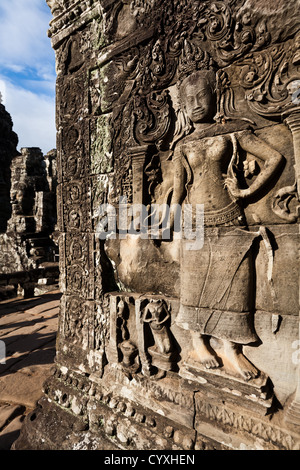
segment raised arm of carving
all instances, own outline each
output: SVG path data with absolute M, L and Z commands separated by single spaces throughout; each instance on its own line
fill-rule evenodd
M 164 307 L 163 307 L 158 317 L 155 322 L 157 326 L 161 325 L 167 322 L 167 321 L 171 316 L 169 311 Z M 160 315 L 160 314 L 164 314 L 162 319 L 159 319 Z
M 245 198 L 254 195 L 262 188 L 266 185 L 266 184 L 275 174 L 283 160 L 283 156 L 264 141 L 251 132 L 250 131 L 246 131 L 237 136 L 241 148 L 264 162 L 263 168 L 254 181 L 247 189 L 240 189 L 238 186 L 237 180 L 232 178 L 226 178 L 225 183 L 230 192 L 234 198 Z
M 149 323 L 153 321 L 153 317 L 152 312 L 150 312 L 149 307 L 148 305 L 147 305 L 144 310 L 142 315 L 141 320 L 143 322 Z M 149 311 L 150 313 L 150 317 L 148 317 L 148 315 Z

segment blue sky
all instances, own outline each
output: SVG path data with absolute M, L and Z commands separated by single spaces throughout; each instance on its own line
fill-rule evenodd
M 2 101 L 13 120 L 14 130 L 18 135 L 19 139 L 18 150 L 22 147 L 40 147 L 44 153 L 56 147 L 55 132 L 55 55 L 51 46 L 51 42 L 47 35 L 50 21 L 52 17 L 48 6 L 45 0 L 0 0 L 0 42 L 1 46 L 0 57 L 0 91 L 3 97 Z

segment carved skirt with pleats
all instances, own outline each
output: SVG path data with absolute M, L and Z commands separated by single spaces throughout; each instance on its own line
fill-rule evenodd
M 243 227 L 230 226 L 216 227 L 206 227 L 204 231 L 204 242 L 202 248 L 194 250 L 189 240 L 182 239 L 181 244 L 181 268 L 180 272 L 181 278 L 180 309 L 176 321 L 181 328 L 197 331 L 201 334 L 207 335 L 241 344 L 248 344 L 258 340 L 253 324 L 254 289 L 253 242 L 258 236 L 257 232 L 251 232 Z

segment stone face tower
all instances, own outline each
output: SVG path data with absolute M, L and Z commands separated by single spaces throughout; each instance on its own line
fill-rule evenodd
M 43 284 L 55 284 L 58 277 L 58 265 L 54 261 L 54 252 L 58 249 L 50 238 L 56 222 L 56 209 L 55 186 L 56 182 L 55 167 L 55 151 L 50 152 L 46 159 L 39 148 L 22 148 L 20 152 L 17 151 L 18 137 L 14 131 L 11 117 L 2 104 L 0 105 L 0 250 L 0 300 L 19 294 L 26 296 L 38 295 L 48 290 Z
M 48 0 L 53 16 L 49 32 L 56 53 L 57 73 L 58 225 L 62 298 L 55 366 L 37 410 L 28 417 L 15 448 L 54 449 L 165 449 L 182 450 L 217 449 L 300 449 L 299 305 L 299 238 L 300 112 L 298 94 L 300 77 L 298 3 L 276 0 L 271 7 L 257 0 L 73 0 L 66 1 Z
M 13 126 L 11 118 L 9 114 L 5 109 L 0 100 L 0 233 L 5 233 L 7 226 L 7 222 L 11 215 L 10 192 L 10 183 L 11 177 L 10 170 L 10 166 L 12 159 L 17 153 L 18 136 L 12 130 Z

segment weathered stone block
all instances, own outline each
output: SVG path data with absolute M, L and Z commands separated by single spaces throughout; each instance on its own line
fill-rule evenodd
M 28 419 L 16 448 L 31 447 L 33 441 L 43 448 L 105 448 L 159 450 L 242 449 L 299 449 L 300 370 L 299 365 L 299 238 L 300 114 L 297 96 L 299 85 L 299 21 L 295 13 L 295 5 L 278 0 L 275 7 L 253 0 L 202 2 L 191 0 L 139 0 L 125 1 L 95 0 L 87 2 L 49 2 L 54 16 L 49 32 L 56 53 L 58 100 L 57 104 L 59 201 L 62 301 L 56 369 L 45 385 L 45 396 L 33 422 Z M 74 428 L 61 427 L 58 444 L 56 413 Z M 78 435 L 85 444 L 78 445 Z

